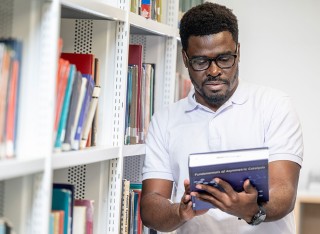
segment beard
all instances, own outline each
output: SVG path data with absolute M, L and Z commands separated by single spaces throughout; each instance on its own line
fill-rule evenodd
M 234 84 L 237 81 L 239 72 L 239 68 L 237 66 L 236 71 L 236 72 L 233 77 L 229 80 L 221 79 L 220 77 L 220 73 L 219 75 L 214 77 L 209 75 L 202 83 L 201 86 L 197 84 L 194 79 L 189 72 L 190 79 L 194 86 L 195 90 L 207 103 L 212 105 L 219 106 L 223 105 L 232 95 L 235 87 Z M 227 86 L 227 90 L 224 92 L 212 90 L 210 92 L 206 92 L 204 88 L 207 82 L 211 82 L 213 81 L 220 82 Z

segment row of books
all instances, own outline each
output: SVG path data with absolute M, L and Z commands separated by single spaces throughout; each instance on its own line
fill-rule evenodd
M 0 38 L 0 107 L 0 159 L 5 158 L 10 158 L 14 157 L 16 145 L 17 125 L 18 97 L 21 69 L 22 46 L 22 42 L 20 40 L 12 38 Z
M 56 152 L 82 149 L 96 144 L 97 122 L 97 117 L 96 112 L 98 104 L 98 100 L 100 93 L 100 85 L 98 67 L 99 61 L 93 54 L 61 53 L 58 66 L 56 89 L 56 107 L 54 128 L 55 136 L 54 149 Z
M 155 76 L 155 64 L 147 63 L 142 63 L 142 57 L 143 49 L 142 45 L 135 44 L 131 44 L 129 47 L 129 61 L 127 81 L 126 111 L 125 126 L 125 144 L 131 144 L 144 143 L 146 134 L 149 124 L 152 115 L 154 111 L 154 98 Z
M 93 232 L 94 201 L 87 199 L 75 199 L 75 189 L 72 184 L 56 183 L 53 184 L 52 197 L 52 202 L 50 218 L 49 233 L 52 234 L 92 234 Z
M 162 22 L 162 18 L 161 20 L 162 14 L 162 0 L 131 0 L 130 7 L 130 11 L 134 13 L 138 14 L 148 19 L 150 19 L 154 20 L 158 22 Z
M 122 182 L 122 196 L 121 211 L 120 230 L 120 234 L 152 234 L 157 232 L 144 226 L 141 220 L 140 211 L 140 203 L 142 184 L 139 182 L 131 182 L 125 178 Z
M 193 7 L 197 5 L 199 5 L 205 2 L 203 1 L 205 0 L 182 0 L 184 1 L 179 1 L 179 10 L 178 21 L 180 22 L 181 19 L 185 12 L 192 8 Z
M 0 217 L 0 234 L 15 234 L 15 231 L 14 231 L 12 223 L 6 218 L 4 217 Z

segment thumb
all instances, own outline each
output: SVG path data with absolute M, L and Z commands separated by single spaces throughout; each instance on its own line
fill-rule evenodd
M 248 179 L 244 182 L 243 187 L 245 192 L 251 194 L 256 193 L 257 191 L 253 185 L 251 184 L 249 179 Z

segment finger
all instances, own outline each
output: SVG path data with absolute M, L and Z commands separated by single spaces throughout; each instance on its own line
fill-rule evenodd
M 256 188 L 251 184 L 249 179 L 247 179 L 244 183 L 243 187 L 245 192 L 249 194 L 256 194 L 257 192 Z
M 190 183 L 189 179 L 185 179 L 184 181 L 184 185 L 186 194 L 189 194 L 190 192 Z
M 215 178 L 214 181 L 216 182 L 216 186 L 215 187 L 220 191 L 218 192 L 223 192 L 230 193 L 234 192 L 234 190 L 232 186 L 230 184 L 223 180 L 219 178 Z

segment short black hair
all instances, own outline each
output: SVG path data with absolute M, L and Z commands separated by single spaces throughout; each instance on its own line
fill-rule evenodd
M 183 49 L 187 51 L 188 45 L 188 40 L 190 36 L 199 36 L 210 35 L 219 33 L 223 31 L 229 31 L 232 35 L 234 41 L 238 44 L 238 24 L 237 17 L 233 14 L 232 10 L 225 6 L 214 3 L 208 2 L 204 3 L 196 6 L 187 11 L 183 16 L 180 22 L 180 36 Z

